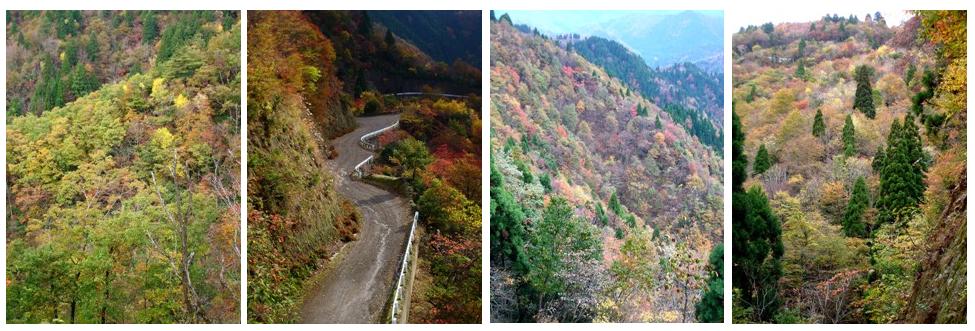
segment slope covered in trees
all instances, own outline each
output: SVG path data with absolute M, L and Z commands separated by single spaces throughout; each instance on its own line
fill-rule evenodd
M 330 41 L 335 51 L 336 76 L 342 81 L 343 90 L 355 98 L 361 97 L 362 92 L 372 90 L 387 92 L 422 91 L 461 94 L 480 92 L 480 71 L 477 66 L 463 61 L 440 62 L 432 58 L 418 47 L 398 36 L 395 32 L 370 17 L 376 14 L 363 11 L 309 11 L 304 13 Z M 459 45 L 442 42 L 438 44 L 446 51 L 469 53 L 464 44 Z
M 422 11 L 408 10 L 396 10 L 394 11 L 374 11 L 368 12 L 376 21 L 389 28 L 392 32 L 416 46 L 437 61 L 449 63 L 459 60 L 477 67 L 481 64 L 482 35 L 472 33 L 480 30 L 481 16 L 480 11 L 426 10 Z
M 7 323 L 231 323 L 239 320 L 240 284 L 239 206 L 240 162 L 240 29 L 237 12 L 144 12 L 8 11 L 7 207 Z
M 323 170 L 328 151 L 323 137 L 338 135 L 353 128 L 354 121 L 335 74 L 335 54 L 330 42 L 300 12 L 252 12 L 249 17 L 248 42 L 248 162 L 249 173 L 248 184 L 248 320 L 260 322 L 289 322 L 297 319 L 304 281 L 318 270 L 321 262 L 335 251 L 342 242 L 352 240 L 358 229 L 358 215 L 351 204 L 336 194 L 332 176 Z
M 336 155 L 329 141 L 354 129 L 355 117 L 400 112 L 400 127 L 379 136 L 380 152 L 365 181 L 407 196 L 421 214 L 418 236 L 419 257 L 416 280 L 412 287 L 409 322 L 428 323 L 473 323 L 480 320 L 480 97 L 480 70 L 459 60 L 450 65 L 432 60 L 426 53 L 371 19 L 375 12 L 349 11 L 254 11 L 249 16 L 248 61 L 249 135 L 249 289 L 249 320 L 264 323 L 298 322 L 302 301 L 322 278 L 332 276 L 323 265 L 336 265 L 335 254 L 347 243 L 357 239 L 363 221 L 359 207 L 337 193 L 336 186 L 347 173 L 332 173 L 325 162 Z M 468 96 L 460 101 L 434 97 L 396 97 L 387 94 L 412 91 L 462 93 Z M 441 45 L 445 51 L 472 52 L 461 45 Z M 374 312 L 377 307 L 353 307 Z M 456 31 L 479 36 L 479 31 Z M 379 302 L 390 300 L 385 292 Z M 387 242 L 390 247 L 405 243 Z M 371 249 L 360 245 L 351 249 Z
M 902 25 L 889 27 L 879 12 L 860 17 L 828 15 L 815 22 L 771 24 L 744 28 L 734 35 L 735 167 L 736 190 L 733 203 L 734 321 L 741 322 L 816 323 L 954 323 L 965 322 L 966 254 L 965 186 L 966 156 L 966 14 L 962 11 L 920 11 Z M 777 247 L 769 252 L 756 248 Z
M 643 96 L 656 104 L 661 105 L 674 119 L 705 144 L 720 152 L 723 140 L 721 125 L 723 121 L 723 74 L 703 71 L 691 63 L 680 63 L 667 67 L 654 69 L 647 66 L 642 58 L 618 42 L 597 37 L 592 37 L 576 42 L 568 42 L 568 47 L 591 62 L 604 68 L 609 75 L 620 80 L 630 89 L 637 91 Z
M 610 77 L 604 70 L 546 37 L 517 30 L 506 15 L 491 23 L 492 77 L 491 197 L 491 321 L 591 322 L 595 321 L 712 321 L 720 315 L 720 287 L 714 284 L 719 266 L 708 266 L 712 250 L 721 240 L 721 157 L 674 122 L 670 115 L 635 92 L 627 94 L 623 83 Z

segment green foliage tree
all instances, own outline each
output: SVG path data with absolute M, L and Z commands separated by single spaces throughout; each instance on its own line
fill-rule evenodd
M 83 65 L 79 63 L 80 64 L 76 64 L 69 77 L 70 83 L 70 90 L 75 97 L 83 96 L 97 89 L 99 85 L 98 79 L 94 75 L 94 74 L 85 69 Z
M 745 192 L 742 187 L 746 177 L 747 158 L 744 154 L 744 136 L 738 116 L 733 110 L 732 140 L 733 146 L 732 163 L 733 167 L 732 198 L 733 215 L 732 222 L 732 238 L 733 256 L 736 262 L 733 267 L 733 287 L 741 293 L 739 304 L 743 304 L 751 309 L 753 319 L 760 321 L 769 321 L 774 317 L 781 304 L 777 290 L 777 283 L 782 274 L 781 260 L 784 248 L 781 239 L 781 226 L 778 220 L 772 213 L 764 192 L 758 187 L 754 187 Z
M 529 268 L 526 275 L 527 282 L 536 291 L 539 307 L 545 307 L 546 303 L 556 298 L 567 290 L 567 285 L 558 274 L 570 265 L 586 261 L 598 262 L 602 257 L 602 247 L 598 230 L 590 224 L 573 216 L 572 208 L 564 198 L 557 197 L 552 199 L 545 209 L 541 219 L 534 227 L 527 246 L 526 255 Z
M 698 322 L 719 323 L 723 322 L 724 288 L 723 264 L 724 258 L 724 253 L 723 244 L 719 244 L 713 248 L 709 257 L 709 277 L 700 301 L 695 306 L 695 314 Z
M 143 12 L 141 16 L 142 30 L 142 42 L 145 44 L 153 44 L 159 36 L 159 29 L 156 14 L 152 12 L 154 11 L 148 10 Z
M 411 181 L 416 178 L 416 173 L 432 162 L 433 158 L 424 143 L 411 137 L 409 137 L 395 143 L 391 148 L 389 159 L 392 163 L 402 168 L 404 174 L 409 173 Z
M 795 71 L 795 77 L 801 80 L 806 80 L 807 76 L 806 70 L 805 68 L 804 59 L 800 59 L 798 62 L 797 67 Z
M 872 119 L 875 117 L 876 113 L 873 97 L 873 91 L 871 85 L 871 77 L 874 73 L 874 69 L 867 65 L 858 65 L 855 70 L 856 90 L 853 108 L 859 110 L 865 114 L 868 118 Z
M 880 186 L 876 206 L 879 212 L 878 223 L 891 223 L 903 220 L 914 213 L 916 208 L 922 201 L 926 187 L 924 181 L 928 163 L 927 157 L 922 149 L 920 135 L 912 115 L 908 114 L 904 119 L 901 126 L 896 119 L 892 125 L 880 173 Z
M 817 109 L 812 128 L 812 133 L 814 137 L 822 138 L 825 134 L 825 128 L 826 128 L 822 112 L 820 109 Z
M 762 174 L 770 168 L 772 164 L 771 159 L 765 146 L 765 144 L 761 144 L 756 154 L 753 166 L 753 174 L 756 175 Z
M 844 234 L 849 237 L 855 237 L 866 238 L 869 232 L 863 218 L 863 214 L 869 206 L 869 197 L 866 185 L 863 177 L 858 177 L 853 188 L 849 202 L 846 208 L 842 224 Z
M 754 84 L 750 84 L 750 88 L 748 93 L 745 98 L 745 102 L 749 103 L 753 102 L 757 94 L 757 86 Z
M 855 128 L 852 119 L 852 115 L 847 115 L 843 129 L 842 134 L 842 140 L 844 148 L 843 152 L 846 157 L 850 157 L 856 154 Z
M 609 207 L 615 214 L 619 216 L 623 216 L 624 212 L 622 206 L 622 205 L 619 200 L 618 196 L 616 192 L 612 192 L 609 202 Z

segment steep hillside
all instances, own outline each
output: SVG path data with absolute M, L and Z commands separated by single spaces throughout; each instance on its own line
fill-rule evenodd
M 383 93 L 390 93 L 410 91 L 438 91 L 442 93 L 464 94 L 480 92 L 480 71 L 477 67 L 480 63 L 468 64 L 463 61 L 439 62 L 423 52 L 422 48 L 404 40 L 391 30 L 371 19 L 369 15 L 362 11 L 309 11 L 304 13 L 332 43 L 336 55 L 335 59 L 336 75 L 343 83 L 343 90 L 358 99 L 364 91 L 377 90 Z M 458 52 L 468 52 L 460 45 L 448 47 L 441 43 L 440 47 Z
M 611 77 L 619 79 L 629 87 L 656 104 L 665 106 L 666 111 L 701 141 L 719 151 L 723 141 L 721 126 L 723 119 L 723 75 L 704 71 L 691 63 L 680 63 L 668 67 L 654 69 L 647 66 L 642 58 L 617 42 L 597 37 L 590 37 L 577 42 L 571 42 L 569 47 L 593 63 L 604 68 Z
M 248 244 L 248 320 L 260 322 L 288 322 L 298 318 L 297 300 L 302 294 L 302 282 L 318 269 L 322 261 L 336 251 L 341 242 L 352 240 L 358 229 L 358 217 L 353 208 L 345 199 L 336 194 L 331 174 L 323 171 L 327 154 L 324 137 L 340 134 L 350 129 L 354 122 L 351 114 L 342 98 L 341 85 L 336 77 L 335 56 L 331 43 L 300 12 L 251 12 L 248 22 L 248 164 Z
M 396 35 L 410 42 L 437 61 L 449 63 L 459 60 L 479 68 L 481 61 L 482 37 L 471 32 L 480 31 L 481 25 L 481 13 L 477 11 L 424 11 L 398 10 L 396 11 L 375 11 L 368 13 L 378 22 L 387 27 Z
M 964 322 L 964 293 L 959 301 L 957 288 L 965 288 L 965 210 L 956 201 L 965 195 L 965 186 L 957 181 L 965 173 L 966 101 L 965 12 L 921 12 L 901 26 L 888 27 L 879 13 L 862 17 L 829 15 L 815 22 L 771 24 L 747 27 L 734 35 L 734 90 L 736 112 L 744 131 L 740 141 L 748 178 L 745 182 L 753 212 L 759 212 L 764 200 L 782 234 L 766 238 L 751 238 L 765 225 L 736 218 L 734 243 L 782 242 L 782 256 L 769 255 L 777 267 L 758 260 L 764 257 L 734 255 L 737 278 L 773 277 L 759 285 L 735 284 L 735 322 L 827 323 Z M 745 269 L 754 263 L 763 264 L 772 269 Z
M 237 12 L 135 12 L 7 11 L 8 77 L 7 149 L 6 314 L 8 323 L 229 323 L 239 321 L 240 265 L 240 27 Z M 136 27 L 153 19 L 163 39 L 150 38 Z M 113 69 L 115 60 L 141 70 Z M 84 41 L 90 42 L 83 53 L 71 49 Z
M 721 241 L 721 162 L 717 154 L 673 122 L 670 115 L 613 79 L 601 68 L 543 36 L 520 31 L 512 26 L 510 17 L 504 16 L 491 24 L 492 156 L 491 168 L 492 321 L 694 321 L 694 307 L 709 271 L 706 262 L 712 246 Z

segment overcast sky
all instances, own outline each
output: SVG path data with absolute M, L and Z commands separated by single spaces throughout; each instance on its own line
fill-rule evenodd
M 852 13 L 862 20 L 865 14 L 879 11 L 889 26 L 899 25 L 912 16 L 903 9 L 882 8 L 883 5 L 861 3 L 855 0 L 850 0 L 848 5 L 838 8 L 834 5 L 819 4 L 811 1 L 805 2 L 791 2 L 788 7 L 763 7 L 764 10 L 740 10 L 730 9 L 726 14 L 726 18 L 729 22 L 733 32 L 738 31 L 740 27 L 751 25 L 760 25 L 767 22 L 779 23 L 790 22 L 809 22 L 818 20 L 827 14 L 836 14 L 843 17 L 847 17 Z
M 553 10 L 543 11 L 521 10 L 495 10 L 495 18 L 508 13 L 515 24 L 526 24 L 543 32 L 556 33 L 579 33 L 585 36 L 588 31 L 584 30 L 597 24 L 635 15 L 658 16 L 680 14 L 684 10 L 662 10 L 652 11 L 630 10 Z M 722 16 L 722 11 L 695 11 L 700 14 Z

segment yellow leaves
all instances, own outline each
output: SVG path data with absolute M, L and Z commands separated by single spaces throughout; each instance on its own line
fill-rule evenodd
M 665 135 L 661 132 L 657 132 L 655 135 L 655 140 L 656 140 L 658 144 L 663 144 L 665 141 Z
M 156 144 L 163 149 L 169 149 L 173 144 L 175 138 L 166 127 L 156 129 L 152 136 L 152 142 Z
M 64 62 L 66 58 L 66 53 L 62 51 L 59 55 L 59 58 L 61 62 Z
M 150 96 L 154 98 L 160 98 L 165 93 L 166 93 L 164 84 L 166 80 L 163 78 L 155 78 L 152 83 L 152 87 Z
M 586 105 L 584 101 L 583 100 L 579 100 L 576 104 L 576 111 L 580 114 L 584 112 L 586 107 Z
M 174 105 L 179 109 L 183 108 L 189 102 L 188 98 L 186 98 L 182 93 L 178 95 L 177 95 L 175 99 L 174 100 Z

